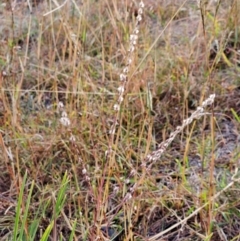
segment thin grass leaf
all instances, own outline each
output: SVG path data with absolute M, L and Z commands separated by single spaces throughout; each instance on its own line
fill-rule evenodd
M 232 107 L 231 110 L 231 111 L 237 121 L 240 123 L 240 118 L 236 112 Z
M 71 234 L 69 238 L 69 241 L 73 241 L 74 236 L 77 222 L 77 220 L 75 220 L 73 224 Z
M 34 181 L 33 180 L 29 191 L 29 192 L 27 200 L 27 203 L 24 211 L 24 215 L 21 227 L 20 234 L 20 235 L 18 236 L 23 237 L 24 227 L 26 227 L 26 223 L 28 214 L 29 206 L 30 208 L 30 203 L 32 195 L 32 193 L 34 185 Z M 27 234 L 26 234 L 27 236 L 29 235 Z
M 57 218 L 62 209 L 66 199 L 66 192 L 68 184 L 68 178 L 67 171 L 66 171 L 63 178 L 59 192 L 57 196 L 57 200 L 56 201 L 54 213 L 55 213 L 55 218 Z
M 35 219 L 31 224 L 29 230 L 29 234 L 30 236 L 29 241 L 34 241 L 35 239 L 36 234 L 39 226 L 39 220 Z
M 24 176 L 23 181 L 21 184 L 20 193 L 19 192 L 18 202 L 16 210 L 15 222 L 14 226 L 13 237 L 13 241 L 17 241 L 18 230 L 20 218 L 22 202 L 23 200 L 23 193 L 26 182 L 27 176 L 27 171 L 26 171 Z M 22 236 L 19 236 L 19 240 L 22 240 Z
M 54 219 L 53 222 L 52 220 L 50 224 L 49 224 L 42 237 L 40 240 L 41 241 L 48 241 L 48 238 L 52 230 L 54 223 Z

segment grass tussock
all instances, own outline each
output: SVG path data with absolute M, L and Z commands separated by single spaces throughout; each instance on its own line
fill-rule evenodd
M 190 240 L 240 240 L 239 231 L 240 220 L 239 215 L 239 131 L 240 113 L 239 100 L 240 64 L 239 15 L 240 7 L 238 1 L 179 1 L 150 0 L 140 1 L 82 1 L 78 0 L 62 1 L 1 1 L 0 6 L 0 170 L 0 240 L 90 240 L 150 240 Z

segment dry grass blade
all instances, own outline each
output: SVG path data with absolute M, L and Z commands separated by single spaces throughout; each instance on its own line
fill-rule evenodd
M 195 210 L 188 216 L 175 224 L 169 228 L 160 233 L 157 234 L 149 238 L 149 241 L 153 241 L 162 240 L 158 238 L 160 238 L 164 235 L 166 234 L 175 228 L 183 224 L 184 224 L 190 219 L 195 216 L 203 209 L 207 206 L 209 205 L 209 203 L 213 202 L 221 195 L 229 189 L 235 184 L 240 182 L 240 178 L 235 178 L 238 174 L 238 169 L 235 170 L 235 175 L 232 176 L 232 181 L 223 189 L 213 196 L 211 200 L 210 200 L 200 207 Z
M 130 241 L 135 240 L 213 240 L 239 240 L 240 207 L 239 158 L 240 136 L 239 132 L 240 112 L 239 64 L 240 34 L 239 4 L 237 0 L 230 1 L 156 0 L 134 1 L 55 0 L 51 1 L 37 0 L 18 0 L 14 1 L 2 0 L 0 4 L 0 214 L 0 240 L 100 240 Z

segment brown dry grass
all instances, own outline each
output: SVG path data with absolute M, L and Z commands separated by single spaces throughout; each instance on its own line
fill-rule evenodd
M 114 145 L 115 155 L 107 162 L 104 155 L 109 143 L 108 131 L 113 119 L 113 108 L 119 83 L 118 79 L 124 65 L 130 35 L 135 25 L 138 5 L 133 1 L 80 1 L 69 1 L 54 12 L 50 12 L 65 1 L 29 1 L 32 11 L 30 15 L 27 1 L 8 1 L 0 3 L 0 90 L 0 105 L 1 115 L 0 144 L 1 148 L 0 167 L 0 240 L 12 240 L 17 203 L 24 173 L 28 173 L 21 216 L 23 217 L 31 182 L 35 181 L 27 221 L 23 229 L 27 236 L 34 219 L 40 222 L 34 240 L 39 240 L 53 219 L 54 227 L 48 240 L 68 240 L 76 219 L 75 240 L 239 240 L 239 182 L 231 179 L 239 163 L 238 147 L 239 115 L 239 6 L 238 1 L 210 1 L 199 10 L 194 1 L 145 1 L 144 17 L 140 27 L 139 40 L 131 67 L 127 93 L 121 111 L 120 127 L 117 132 Z M 167 152 L 142 182 L 131 201 L 121 205 L 128 188 L 140 179 L 142 159 L 183 122 L 210 93 L 217 93 L 217 100 L 211 114 L 189 126 L 173 143 Z M 58 192 L 66 169 L 69 179 L 65 203 L 58 218 L 54 217 L 54 209 Z M 61 100 L 72 124 L 67 127 L 62 126 L 60 120 L 63 110 L 58 105 Z M 126 180 L 133 168 L 139 173 L 133 178 Z M 215 52 L 213 44 L 217 39 L 219 47 Z M 218 157 L 219 150 L 225 150 L 222 157 Z M 17 3 L 11 12 L 10 3 Z M 73 134 L 76 140 L 71 139 Z

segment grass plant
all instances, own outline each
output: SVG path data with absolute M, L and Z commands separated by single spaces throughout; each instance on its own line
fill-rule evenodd
M 239 153 L 239 30 L 239 0 L 198 1 L 182 0 L 173 1 L 155 0 L 136 1 L 52 0 L 15 1 L 7 0 L 0 3 L 0 148 L 0 239 L 9 241 L 48 240 L 111 240 L 118 241 L 146 240 L 150 241 L 165 240 L 239 240 Z

